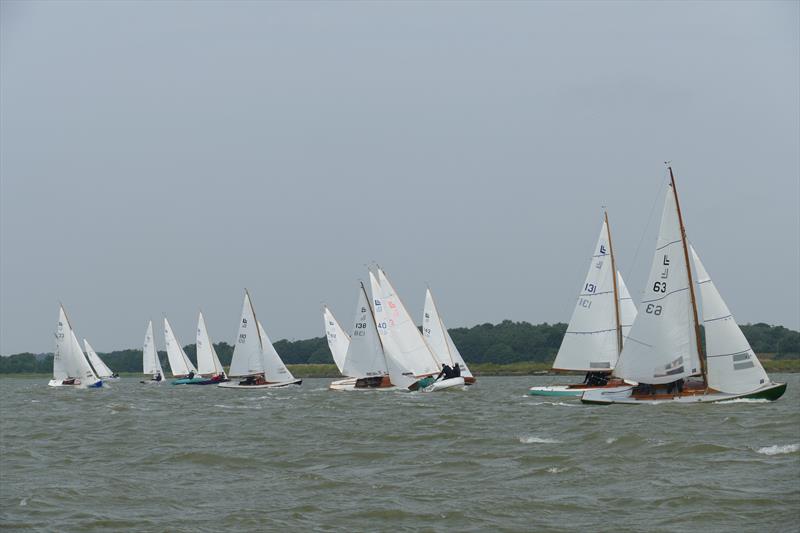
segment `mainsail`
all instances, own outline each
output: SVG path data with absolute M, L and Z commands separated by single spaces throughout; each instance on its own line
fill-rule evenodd
M 229 376 L 250 376 L 264 373 L 264 368 L 262 360 L 262 344 L 261 337 L 258 332 L 258 327 L 254 309 L 247 291 L 245 291 L 243 306 L 238 334 L 229 371 Z
M 199 374 L 207 376 L 220 375 L 224 375 L 224 371 L 212 342 L 209 336 L 202 312 L 200 311 L 198 321 L 196 343 L 197 365 Z
M 155 346 L 155 342 L 153 336 L 153 328 L 152 321 L 149 321 L 143 344 L 143 373 L 152 375 L 154 377 L 158 375 L 164 376 L 159 357 Z
M 382 344 L 375 320 L 363 285 L 361 283 L 353 328 L 346 354 L 342 371 L 343 375 L 356 378 L 377 377 L 389 374 Z
M 87 356 L 98 377 L 103 378 L 108 378 L 113 376 L 114 374 L 111 370 L 102 360 L 86 339 L 83 340 Z
M 690 289 L 690 273 L 685 256 L 682 228 L 678 209 L 674 183 L 670 183 L 663 210 L 657 243 L 650 272 L 641 305 L 642 313 L 638 314 L 629 333 L 614 373 L 623 379 L 652 384 L 669 383 L 701 372 L 694 316 L 695 310 Z
M 623 309 L 628 312 L 632 302 L 628 294 L 628 305 L 622 301 L 622 293 L 620 289 L 624 288 L 621 275 L 617 272 L 617 288 L 614 279 L 615 274 L 608 223 L 604 219 L 587 274 L 578 296 L 572 316 L 553 365 L 553 369 L 590 372 L 611 371 L 616 365 L 621 347 L 619 342 L 620 328 L 624 323 L 622 319 Z
M 723 392 L 735 394 L 750 392 L 757 389 L 770 381 L 765 371 L 701 262 L 693 247 L 690 248 L 697 277 L 702 305 L 702 313 L 705 332 L 708 387 Z
M 473 376 L 455 345 L 442 320 L 430 289 L 426 289 L 426 293 L 423 314 L 423 335 L 431 350 L 435 356 L 439 364 L 446 364 L 452 367 L 455 363 L 459 365 L 462 377 L 473 377 Z
M 341 326 L 327 306 L 325 306 L 323 312 L 323 317 L 328 345 L 335 363 L 340 372 L 345 376 L 344 367 L 345 358 L 350 342 L 350 338 Z
M 371 270 L 369 274 L 371 290 L 374 305 L 373 311 L 384 352 L 387 368 L 391 383 L 395 386 L 401 388 L 407 388 L 418 380 L 414 372 L 407 362 L 398 357 L 400 350 L 389 330 L 386 308 L 383 298 L 383 289 Z
M 197 370 L 187 356 L 177 339 L 166 317 L 164 317 L 164 331 L 166 348 L 171 371 L 174 377 L 183 377 L 193 373 L 197 374 Z

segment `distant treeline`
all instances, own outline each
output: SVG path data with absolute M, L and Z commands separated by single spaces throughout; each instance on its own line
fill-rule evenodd
M 499 324 L 482 324 L 467 328 L 457 328 L 449 330 L 454 342 L 467 362 L 503 364 L 526 362 L 551 363 L 557 352 L 566 328 L 564 323 L 533 325 L 527 322 L 515 322 L 506 320 Z M 800 333 L 783 327 L 759 323 L 741 326 L 742 330 L 756 353 L 767 354 L 776 359 L 800 359 Z M 325 336 L 296 341 L 280 340 L 273 344 L 286 364 L 302 364 L 333 363 Z M 52 371 L 52 354 L 41 356 L 29 353 L 22 353 L 0 358 L 0 373 L 48 373 Z M 142 351 L 138 348 L 99 354 L 115 372 L 142 372 Z M 214 344 L 223 365 L 229 366 L 234 348 L 225 342 Z M 196 350 L 194 344 L 183 347 L 192 361 L 196 363 Z M 165 368 L 168 368 L 166 352 L 160 350 L 159 355 Z

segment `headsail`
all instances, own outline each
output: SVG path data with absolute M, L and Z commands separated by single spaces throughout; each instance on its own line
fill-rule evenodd
M 705 269 L 693 247 L 690 247 L 701 296 L 703 321 L 705 329 L 708 387 L 723 392 L 735 394 L 751 392 L 770 382 L 769 378 L 751 347 Z
M 339 370 L 343 375 L 347 375 L 344 371 L 344 363 L 350 340 L 350 338 L 341 326 L 327 306 L 324 306 L 323 315 L 327 340 L 333 359 Z
M 166 317 L 164 317 L 164 331 L 166 348 L 172 374 L 176 377 L 180 377 L 187 376 L 190 372 L 197 373 L 197 370 L 187 356 L 177 339 Z
M 699 361 L 694 318 L 694 307 L 690 294 L 689 273 L 684 255 L 682 230 L 678 212 L 674 186 L 670 184 L 665 200 L 657 244 L 650 272 L 641 305 L 642 313 L 638 314 L 630 330 L 614 373 L 623 379 L 652 384 L 668 383 L 701 372 Z
M 115 374 L 111 370 L 102 360 L 86 339 L 83 340 L 87 356 L 98 377 L 103 378 L 108 378 L 113 376 Z
M 257 321 L 262 347 L 262 364 L 264 369 L 265 379 L 270 382 L 280 382 L 294 380 L 294 377 L 285 365 L 273 345 L 261 323 Z
M 460 366 L 462 377 L 473 377 L 473 376 L 455 345 L 442 320 L 430 289 L 426 289 L 426 293 L 423 314 L 423 335 L 436 358 L 439 364 L 446 364 L 452 367 L 456 362 Z
M 383 376 L 389 374 L 384 353 L 377 327 L 363 284 L 361 283 L 353 328 L 345 358 L 342 372 L 345 376 L 360 378 Z
M 208 376 L 217 375 L 224 375 L 224 371 L 212 342 L 209 336 L 202 312 L 199 313 L 196 341 L 197 365 L 199 374 Z
M 248 293 L 246 290 L 244 299 L 238 334 L 229 371 L 229 376 L 250 376 L 264 373 L 264 366 L 262 360 L 262 344 L 261 337 L 258 332 L 258 327 L 254 309 Z
M 578 296 L 572 316 L 553 365 L 553 369 L 592 372 L 612 370 L 616 365 L 619 354 L 614 281 L 614 269 L 612 263 L 608 225 L 604 219 L 585 280 Z
M 152 375 L 154 377 L 158 375 L 165 377 L 157 351 L 155 347 L 155 343 L 153 335 L 153 330 L 152 321 L 149 321 L 143 344 L 143 373 Z
M 617 282 L 619 293 L 620 319 L 620 323 L 623 339 L 626 340 L 632 325 L 635 320 L 638 313 L 637 309 L 622 277 L 621 273 L 617 272 Z

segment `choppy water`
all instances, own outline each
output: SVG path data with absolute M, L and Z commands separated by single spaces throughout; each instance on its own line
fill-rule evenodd
M 196 531 L 200 530 L 511 531 L 637 530 L 642 531 L 797 531 L 800 518 L 800 375 L 778 376 L 790 383 L 786 396 L 775 403 L 734 402 L 722 405 L 584 406 L 573 401 L 547 401 L 524 395 L 528 386 L 554 382 L 552 377 L 482 378 L 469 391 L 432 394 L 380 392 L 336 393 L 325 390 L 329 380 L 310 379 L 300 388 L 269 391 L 242 391 L 192 386 L 146 386 L 127 378 L 105 390 L 65 390 L 46 387 L 47 378 L 0 378 L 1 445 L 0 517 L 5 528 L 33 528 L 43 530 L 83 530 Z

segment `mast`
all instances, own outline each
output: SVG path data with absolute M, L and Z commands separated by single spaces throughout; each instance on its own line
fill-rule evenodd
M 668 166 L 673 193 L 676 205 L 686 266 L 695 331 L 697 349 L 700 362 L 702 376 L 704 384 L 707 386 L 708 382 L 707 377 L 706 360 L 702 349 L 701 338 L 696 299 L 687 243 L 686 240 L 686 233 L 683 221 L 672 167 Z
M 620 316 L 619 295 L 617 277 L 617 273 L 611 235 L 610 225 L 608 219 L 607 211 L 604 210 L 604 215 L 606 226 L 609 245 L 609 251 L 611 259 L 611 264 L 613 283 L 614 302 L 616 326 L 617 350 L 618 356 L 621 352 L 623 347 L 623 341 L 622 328 Z

